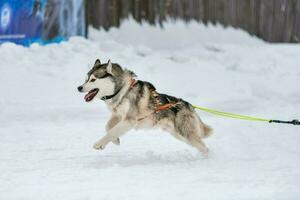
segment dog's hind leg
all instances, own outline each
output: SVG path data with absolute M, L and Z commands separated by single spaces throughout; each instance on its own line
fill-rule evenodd
M 179 131 L 174 130 L 170 131 L 167 132 L 170 132 L 172 136 L 173 136 L 177 139 L 186 143 L 196 148 L 201 152 L 205 154 L 209 153 L 208 152 L 208 149 L 202 141 L 201 138 L 196 135 L 192 132 L 187 133 L 189 134 L 181 133 L 177 132 Z
M 168 125 L 164 124 L 161 126 L 166 128 L 164 129 L 169 132 L 176 138 L 196 148 L 201 152 L 205 154 L 209 153 L 208 152 L 208 149 L 202 141 L 201 139 L 201 135 L 203 135 L 201 131 L 200 126 L 196 125 L 199 123 L 195 123 L 195 119 L 191 116 L 188 115 L 184 116 L 182 115 L 180 119 L 175 119 L 174 123 L 169 121 Z
M 106 145 L 110 142 L 117 140 L 120 136 L 124 134 L 131 129 L 132 129 L 133 125 L 133 124 L 128 121 L 122 121 L 118 123 L 115 126 L 108 130 L 107 134 L 102 138 L 95 143 L 93 147 L 96 149 L 104 149 Z
M 208 152 L 208 149 L 202 141 L 201 136 L 203 135 L 202 131 L 204 131 L 196 124 L 198 123 L 194 123 L 193 120 L 189 120 L 191 121 L 187 121 L 183 122 L 181 126 L 177 128 L 181 136 L 182 135 L 183 135 L 187 141 L 187 143 L 196 148 L 201 152 L 205 154 L 209 153 Z
M 208 152 L 208 149 L 202 141 L 201 138 L 196 135 L 192 134 L 189 134 L 188 138 L 187 139 L 189 144 L 196 148 L 201 152 L 205 154 L 209 153 Z
M 118 123 L 119 123 L 121 119 L 122 118 L 116 115 L 112 115 L 108 122 L 107 123 L 105 128 L 107 133 L 110 129 L 111 129 Z M 112 143 L 116 145 L 120 145 L 120 140 L 118 137 L 117 139 L 112 141 Z

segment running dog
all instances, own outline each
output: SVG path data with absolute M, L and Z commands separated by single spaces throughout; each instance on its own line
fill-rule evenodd
M 201 121 L 191 104 L 182 99 L 163 94 L 158 93 L 153 85 L 148 82 L 135 79 L 136 75 L 131 71 L 122 68 L 119 64 L 109 61 L 103 65 L 98 58 L 91 70 L 87 74 L 86 82 L 77 88 L 79 92 L 87 93 L 84 98 L 87 103 L 96 98 L 103 100 L 111 112 L 111 117 L 106 125 L 106 135 L 96 142 L 93 147 L 96 149 L 104 149 L 109 142 L 119 145 L 120 141 L 119 137 L 126 133 L 131 129 L 140 129 L 144 128 L 148 129 L 158 127 L 168 132 L 176 138 L 196 148 L 201 152 L 206 154 L 209 150 L 201 140 L 211 135 L 212 129 Z

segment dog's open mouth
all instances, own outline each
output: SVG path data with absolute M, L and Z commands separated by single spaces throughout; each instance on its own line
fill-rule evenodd
M 97 94 L 99 90 L 100 89 L 95 88 L 95 89 L 90 90 L 85 96 L 84 98 L 86 102 L 88 102 L 92 100 Z

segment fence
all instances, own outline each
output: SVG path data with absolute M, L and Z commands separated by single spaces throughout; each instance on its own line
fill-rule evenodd
M 86 0 L 86 22 L 96 28 L 101 28 L 108 29 L 113 26 L 119 26 L 122 20 L 130 15 L 138 22 L 146 21 L 151 24 L 159 24 L 163 26 L 163 22 L 169 18 L 174 19 L 182 19 L 186 21 L 194 20 L 205 23 L 219 23 L 225 26 L 231 26 L 240 28 L 267 41 L 274 42 L 300 42 L 300 0 Z

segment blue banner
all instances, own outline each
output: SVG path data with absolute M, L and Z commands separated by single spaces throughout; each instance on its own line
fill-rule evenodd
M 41 44 L 52 42 L 58 42 L 69 38 L 70 36 L 79 35 L 83 36 L 85 32 L 84 7 L 83 0 L 0 0 L 0 43 L 6 42 L 8 41 L 27 46 L 33 42 L 37 42 Z

